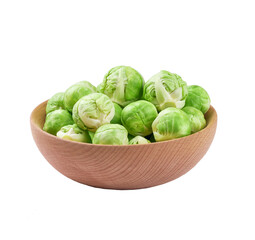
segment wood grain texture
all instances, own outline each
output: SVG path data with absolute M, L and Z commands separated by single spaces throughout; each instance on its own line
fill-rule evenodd
M 52 166 L 65 176 L 81 183 L 95 187 L 115 189 L 135 189 L 151 187 L 171 181 L 183 175 L 195 166 L 207 152 L 213 140 L 216 131 L 217 121 L 217 114 L 212 105 L 209 110 L 205 115 L 207 122 L 206 128 L 196 133 L 186 137 L 162 142 L 140 145 L 115 146 L 101 145 L 95 145 L 84 143 L 74 142 L 61 139 L 47 133 L 42 130 L 45 119 L 45 115 L 46 101 L 35 108 L 31 115 L 30 121 L 32 134 L 37 146 L 42 154 Z

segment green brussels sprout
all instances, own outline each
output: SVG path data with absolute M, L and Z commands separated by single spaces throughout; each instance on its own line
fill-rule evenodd
M 46 110 L 46 114 L 47 114 L 53 111 L 60 109 L 65 109 L 64 100 L 64 93 L 60 92 L 61 93 L 57 93 L 50 98 L 47 103 Z
M 148 101 L 152 103 L 157 107 L 158 111 L 164 110 L 165 108 L 172 107 L 180 108 L 184 107 L 186 98 L 188 93 L 186 81 L 185 83 L 180 76 L 176 74 L 163 70 L 151 77 L 144 85 L 143 98 Z
M 158 117 L 155 119 L 152 125 L 153 132 L 156 142 L 160 141 L 171 140 L 171 139 L 183 137 L 191 134 L 191 125 L 188 117 L 186 113 L 179 109 L 171 107 L 169 107 L 159 113 Z
M 126 129 L 121 125 L 117 124 L 106 124 L 98 128 L 94 136 L 93 140 L 93 144 L 97 144 L 114 145 L 128 145 L 128 133 Z
M 67 140 L 75 141 L 80 142 L 82 142 L 91 143 L 91 139 L 88 133 L 88 131 L 80 129 L 76 124 L 72 124 L 74 125 L 68 125 L 61 128 L 57 133 L 57 137 Z
M 137 136 L 135 137 L 129 141 L 129 145 L 140 144 L 147 144 L 151 142 L 145 138 L 140 136 Z
M 94 139 L 95 132 L 88 131 L 88 133 L 91 139 L 91 142 L 93 142 L 93 137 Z
M 75 84 L 68 88 L 64 94 L 64 102 L 65 106 L 68 111 L 72 112 L 74 104 L 78 101 L 81 97 L 86 96 L 89 94 L 94 93 L 96 92 L 96 88 L 90 83 L 87 81 L 82 81 Z
M 121 117 L 122 109 L 118 104 L 114 103 L 113 102 L 115 110 L 115 114 L 113 118 L 110 123 L 115 124 L 121 124 Z
M 146 136 L 152 133 L 152 126 L 151 128 L 152 123 L 158 115 L 156 107 L 151 103 L 144 100 L 140 100 L 135 102 L 131 103 L 124 108 L 121 115 L 121 119 L 122 123 L 131 135 L 136 136 Z
M 194 107 L 201 111 L 204 115 L 207 112 L 210 107 L 210 103 L 211 101 L 209 96 L 205 89 L 202 88 L 202 87 L 195 85 L 190 85 L 192 86 L 188 86 L 188 97 L 187 95 L 185 106 L 189 106 Z
M 115 113 L 115 109 L 113 104 L 109 97 L 101 93 L 93 93 L 83 97 L 79 100 L 76 103 L 73 108 L 73 119 L 74 121 L 78 126 L 79 127 L 84 130 L 88 130 L 94 132 L 102 125 L 107 124 L 109 124 L 112 119 L 113 118 Z
M 200 110 L 196 109 L 197 108 L 186 106 L 188 107 L 185 107 L 181 110 L 183 111 L 188 115 L 191 125 L 191 133 L 194 133 L 199 131 L 205 127 L 206 125 L 206 121 L 203 114 Z
M 103 83 L 101 83 L 96 87 L 98 88 L 96 88 L 98 93 L 102 93 L 103 92 L 102 87 Z
M 73 124 L 73 121 L 72 116 L 67 110 L 59 109 L 49 113 L 46 115 L 46 119 L 44 125 L 43 130 L 51 134 L 56 135 L 57 132 L 64 126 Z
M 138 100 L 142 97 L 144 81 L 142 76 L 134 69 L 128 66 L 118 66 L 111 69 L 105 76 L 102 84 L 98 88 L 99 91 L 109 96 L 112 101 L 124 107 L 130 103 Z

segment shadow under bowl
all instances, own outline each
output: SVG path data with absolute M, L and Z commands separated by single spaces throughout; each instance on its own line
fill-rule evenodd
M 88 185 L 101 188 L 116 189 L 135 189 L 146 188 L 166 183 L 175 179 L 186 173 L 196 165 L 207 152 L 213 140 L 216 131 L 217 123 L 217 114 L 212 105 L 205 115 L 207 126 L 202 130 L 194 134 L 185 137 L 167 141 L 148 144 L 136 145 L 113 146 L 109 145 L 96 145 L 92 144 L 75 142 L 61 139 L 42 130 L 45 120 L 45 112 L 47 100 L 36 107 L 31 114 L 30 122 L 33 137 L 36 144 L 41 153 L 54 168 L 67 177 L 75 181 Z

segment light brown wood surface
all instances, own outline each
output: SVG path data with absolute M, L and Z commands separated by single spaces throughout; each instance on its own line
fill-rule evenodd
M 212 105 L 209 110 L 205 115 L 207 122 L 206 128 L 196 133 L 186 137 L 162 142 L 139 145 L 115 146 L 89 144 L 69 141 L 58 138 L 43 131 L 42 129 L 45 119 L 45 115 L 46 101 L 35 108 L 31 115 L 30 119 L 32 134 L 37 146 L 42 154 L 52 166 L 65 176 L 81 183 L 95 187 L 115 189 L 135 189 L 151 187 L 171 181 L 181 176 L 186 173 L 196 165 L 206 153 L 212 142 L 216 131 L 217 121 L 217 114 Z

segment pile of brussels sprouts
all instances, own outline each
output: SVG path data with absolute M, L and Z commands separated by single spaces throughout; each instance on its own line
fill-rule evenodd
M 75 84 L 70 87 L 63 93 L 57 93 L 48 101 L 46 109 L 46 118 L 43 130 L 58 137 L 63 139 L 87 143 L 113 145 L 144 144 L 174 139 L 186 136 L 201 130 L 206 126 L 206 121 L 204 115 L 208 110 L 210 106 L 210 98 L 208 94 L 202 87 L 194 85 L 188 86 L 179 75 L 163 70 L 153 76 L 145 83 L 142 76 L 134 69 L 128 66 L 118 66 L 113 68 L 104 76 L 104 80 L 97 88 L 87 81 L 82 81 Z

